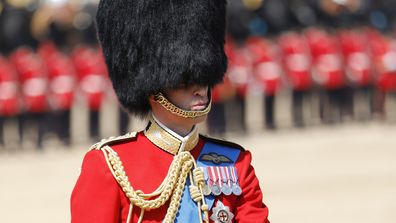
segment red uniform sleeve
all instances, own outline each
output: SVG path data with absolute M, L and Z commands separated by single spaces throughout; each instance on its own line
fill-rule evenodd
M 118 223 L 120 216 L 120 196 L 118 184 L 111 173 L 109 169 L 103 154 L 102 151 L 96 150 L 92 150 L 85 155 L 82 166 L 81 173 L 78 179 L 71 196 L 71 223 Z
M 242 195 L 238 197 L 236 206 L 235 215 L 235 221 L 239 223 L 269 223 L 268 216 L 268 209 L 263 202 L 263 197 L 262 192 L 259 185 L 259 182 L 255 174 L 254 169 L 251 164 L 251 153 L 247 151 L 243 151 L 240 156 L 237 163 L 236 162 L 236 167 L 238 172 L 239 182 L 242 189 Z

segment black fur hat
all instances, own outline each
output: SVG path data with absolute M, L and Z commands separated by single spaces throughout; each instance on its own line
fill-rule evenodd
M 227 65 L 227 60 L 224 50 L 224 44 L 226 0 L 100 0 L 96 20 L 99 39 L 101 43 L 112 83 L 121 104 L 133 114 L 144 116 L 150 111 L 148 96 L 183 85 L 195 84 L 213 86 L 222 81 Z

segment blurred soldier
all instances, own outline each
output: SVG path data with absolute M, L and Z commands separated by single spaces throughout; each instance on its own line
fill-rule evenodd
M 227 119 L 226 104 L 228 102 L 235 96 L 235 90 L 226 73 L 223 82 L 217 85 L 213 88 L 211 92 L 212 98 L 212 104 L 211 113 L 208 114 L 207 123 L 208 131 L 211 135 L 224 136 L 227 130 L 226 127 L 227 127 L 226 123 L 229 123 L 230 119 Z
M 235 104 L 232 104 L 236 107 L 230 107 L 233 112 L 233 118 L 237 126 L 237 130 L 243 133 L 247 133 L 246 118 L 246 99 L 248 91 L 249 84 L 252 78 L 252 67 L 251 58 L 247 49 L 242 47 L 236 46 L 229 46 L 233 48 L 228 55 L 228 68 L 227 75 L 233 87 L 236 91 L 235 98 Z
M 235 91 L 234 87 L 231 82 L 227 72 L 224 77 L 223 82 L 217 85 L 213 88 L 211 92 L 212 102 L 212 106 L 211 111 L 208 115 L 207 122 L 208 132 L 213 135 L 223 136 L 226 131 L 227 131 L 226 127 L 226 123 L 230 123 L 231 119 L 226 119 L 228 118 L 226 110 L 226 103 L 230 102 L 235 95 Z M 226 41 L 225 47 L 225 51 L 228 58 L 234 58 L 234 47 L 231 39 Z
M 42 43 L 39 48 L 39 52 L 43 59 L 44 60 L 49 77 L 49 101 L 51 109 L 51 121 L 50 125 L 61 141 L 66 145 L 70 145 L 70 139 L 71 109 L 73 105 L 75 88 L 75 71 L 72 63 L 68 56 L 59 51 L 52 43 L 48 42 L 49 43 Z
M 73 53 L 73 62 L 78 76 L 79 82 L 79 86 L 86 101 L 89 111 L 89 134 L 92 140 L 99 140 L 99 130 L 100 126 L 99 119 L 100 109 L 104 99 L 108 83 L 108 80 L 105 76 L 107 72 L 105 64 L 102 55 L 98 50 L 86 46 L 82 46 L 75 49 Z
M 396 91 L 396 68 L 395 64 L 396 58 L 396 40 L 393 38 L 385 36 L 374 30 L 371 29 L 366 31 L 369 41 L 373 59 L 375 66 L 375 77 L 374 77 L 377 88 L 377 91 L 375 97 L 375 105 L 374 107 L 375 111 L 380 113 L 380 115 L 384 117 L 385 113 L 384 109 L 386 96 L 388 94 Z
M 320 92 L 320 116 L 323 122 L 328 123 L 332 123 L 342 120 L 342 114 L 345 101 L 344 88 L 345 84 L 345 80 L 343 62 L 339 47 L 335 38 L 329 34 L 322 30 L 316 29 L 309 29 L 306 33 L 313 61 L 313 75 L 312 73 L 313 81 L 318 85 Z
M 293 122 L 296 127 L 300 127 L 304 126 L 304 119 L 303 106 L 304 96 L 310 93 L 312 85 L 311 74 L 311 59 L 309 50 L 305 37 L 297 33 L 293 32 L 289 32 L 282 35 L 278 40 L 282 53 L 282 63 L 290 85 L 292 89 L 292 104 Z
M 48 103 L 47 99 L 48 95 L 48 76 L 42 61 L 40 57 L 31 50 L 27 48 L 21 47 L 14 52 L 11 57 L 13 62 L 14 63 L 18 73 L 22 91 L 23 105 L 23 113 L 20 120 L 20 131 L 21 140 L 24 140 L 24 132 L 27 127 L 33 125 L 37 130 L 37 148 L 42 150 L 43 144 L 43 138 L 46 130 L 47 122 Z
M 346 75 L 346 79 L 351 96 L 350 100 L 350 104 L 352 109 L 352 113 L 355 117 L 359 118 L 369 118 L 364 116 L 364 114 L 357 114 L 358 111 L 357 104 L 355 101 L 357 94 L 361 94 L 365 96 L 367 112 L 371 113 L 372 81 L 372 66 L 369 53 L 369 47 L 367 44 L 367 40 L 364 33 L 360 32 L 357 30 L 341 30 L 338 35 L 339 37 L 341 47 L 345 62 Z
M 254 37 L 250 37 L 246 43 L 246 47 L 251 55 L 253 64 L 253 70 L 254 78 L 261 84 L 264 96 L 264 111 L 265 127 L 268 129 L 275 129 L 276 125 L 275 120 L 275 97 L 279 90 L 280 90 L 282 77 L 282 70 L 279 64 L 278 57 L 278 53 L 275 44 L 269 41 L 260 38 Z
M 4 128 L 8 123 L 10 121 L 16 121 L 17 115 L 19 114 L 21 107 L 20 101 L 19 86 L 18 78 L 16 72 L 14 68 L 7 59 L 0 55 L 0 145 L 5 146 L 4 132 Z

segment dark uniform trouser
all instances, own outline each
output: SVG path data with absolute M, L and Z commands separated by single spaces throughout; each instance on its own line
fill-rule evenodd
M 25 137 L 25 128 L 28 126 L 32 126 L 37 130 L 35 131 L 37 134 L 37 138 L 36 142 L 37 148 L 41 150 L 43 147 L 43 141 L 44 135 L 46 131 L 48 114 L 43 112 L 44 113 L 27 113 L 20 115 L 19 120 L 19 128 L 20 142 L 24 142 L 23 141 Z
M 96 141 L 100 140 L 99 139 L 99 111 L 97 110 L 90 110 L 89 113 L 89 133 L 91 140 Z
M 52 113 L 52 123 L 49 124 L 50 127 L 51 125 L 51 129 L 66 146 L 70 145 L 71 141 L 70 133 L 71 117 L 71 111 L 69 110 L 60 110 Z
M 275 95 L 264 95 L 264 116 L 265 122 L 264 124 L 267 129 L 273 129 L 276 127 L 275 124 L 274 118 L 275 102 Z
M 238 121 L 238 125 L 240 129 L 244 133 L 248 132 L 247 131 L 246 120 L 246 102 L 245 97 L 238 94 L 237 94 L 235 98 L 236 100 L 239 112 L 240 112 L 237 121 Z
M 1 116 L 0 117 L 0 146 L 4 146 L 4 126 L 5 118 Z

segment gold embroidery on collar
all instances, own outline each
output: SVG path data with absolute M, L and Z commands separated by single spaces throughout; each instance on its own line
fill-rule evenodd
M 165 129 L 160 126 L 155 120 L 151 119 L 148 127 L 145 131 L 146 136 L 151 142 L 165 151 L 174 155 L 178 153 L 183 144 L 182 140 L 181 140 L 174 136 Z M 183 151 L 191 151 L 197 144 L 199 140 L 199 135 L 195 128 L 191 134 L 185 140 L 184 147 Z

